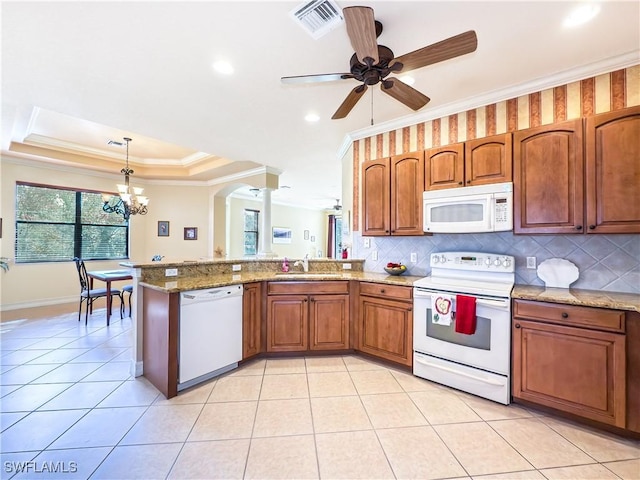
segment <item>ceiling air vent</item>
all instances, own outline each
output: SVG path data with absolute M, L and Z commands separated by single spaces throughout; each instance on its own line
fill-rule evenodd
M 343 22 L 343 18 L 341 10 L 336 3 L 330 0 L 315 0 L 310 2 L 306 2 L 291 11 L 290 14 L 295 21 L 311 35 L 314 39 L 318 39 Z

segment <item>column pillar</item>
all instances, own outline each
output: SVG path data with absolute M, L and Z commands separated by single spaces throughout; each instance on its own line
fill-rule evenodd
M 273 189 L 268 187 L 261 189 L 263 198 L 261 229 L 259 237 L 259 248 L 257 256 L 262 258 L 275 257 L 276 255 L 272 250 L 272 233 L 271 210 L 272 205 L 271 198 L 271 193 Z

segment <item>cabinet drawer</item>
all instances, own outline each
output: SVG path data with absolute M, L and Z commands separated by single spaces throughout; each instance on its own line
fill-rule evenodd
M 362 282 L 360 285 L 360 294 L 372 296 L 380 298 L 387 298 L 395 300 L 412 300 L 412 295 L 413 291 L 412 287 L 397 286 L 385 284 L 369 283 Z
M 267 291 L 268 295 L 279 294 L 348 294 L 349 290 L 347 281 L 316 281 L 312 282 L 296 281 L 279 281 L 277 282 L 268 282 Z
M 620 311 L 591 307 L 585 307 L 532 301 L 518 300 L 514 300 L 514 317 L 531 319 L 551 323 L 570 326 L 586 327 L 596 329 L 619 332 L 625 332 L 624 312 Z

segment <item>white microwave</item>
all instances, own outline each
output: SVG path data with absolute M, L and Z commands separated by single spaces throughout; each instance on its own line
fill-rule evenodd
M 513 186 L 512 182 L 428 191 L 423 192 L 423 231 L 431 233 L 463 233 L 509 231 L 513 229 Z

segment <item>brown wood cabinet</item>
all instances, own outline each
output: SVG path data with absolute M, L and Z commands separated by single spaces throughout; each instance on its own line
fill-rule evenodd
M 587 118 L 585 130 L 586 160 L 586 233 L 640 233 L 640 105 Z
M 513 165 L 512 150 L 512 133 L 508 133 L 465 141 L 465 185 L 469 186 L 507 182 L 511 182 L 513 177 L 512 171 Z
M 349 348 L 349 333 L 350 329 L 349 318 L 349 295 L 310 295 L 309 300 L 309 350 L 341 350 Z
M 263 352 L 262 341 L 262 311 L 261 307 L 262 299 L 262 290 L 260 282 L 249 283 L 244 285 L 243 300 L 243 360 Z
M 267 352 L 304 351 L 308 349 L 308 295 L 285 295 L 271 296 L 267 297 Z
M 506 182 L 512 181 L 512 135 L 508 133 L 471 140 L 461 143 L 430 149 L 425 152 L 425 190 L 434 190 Z
M 267 340 L 266 351 L 271 352 L 301 352 L 309 350 L 345 350 L 349 348 L 349 308 L 348 281 L 321 281 L 319 282 L 269 282 L 267 288 Z
M 435 148 L 425 151 L 425 171 L 424 175 L 425 183 L 425 190 L 434 190 L 461 187 L 464 186 L 464 143 L 459 143 Z
M 424 152 L 416 152 L 383 159 L 367 161 L 363 165 L 362 197 L 363 203 L 363 236 L 400 235 L 423 235 L 422 226 L 422 194 L 424 187 L 423 172 Z
M 583 138 L 582 119 L 557 124 L 547 125 L 514 132 L 514 233 L 519 234 L 551 233 L 558 234 L 579 233 L 583 231 L 583 210 L 584 200 L 583 177 Z
M 407 366 L 412 366 L 413 356 L 413 321 L 412 288 L 362 282 L 360 285 L 358 339 L 357 349 L 365 353 Z
M 514 234 L 549 234 L 640 233 L 640 148 L 640 107 L 633 107 L 586 118 L 581 119 L 514 132 Z
M 513 397 L 560 410 L 585 418 L 622 428 L 626 428 L 626 344 L 624 314 L 618 311 L 520 300 L 514 300 L 514 315 L 512 329 L 513 370 L 512 375 Z

